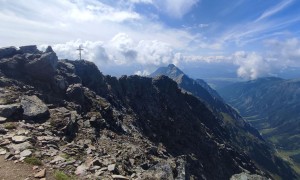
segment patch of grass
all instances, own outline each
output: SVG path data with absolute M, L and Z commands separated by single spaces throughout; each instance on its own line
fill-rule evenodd
M 6 124 L 5 124 L 4 128 L 7 129 L 11 130 L 12 129 L 16 129 L 16 125 L 13 123 L 8 123 Z
M 35 157 L 26 157 L 24 160 L 25 163 L 33 165 L 41 166 L 42 164 L 41 160 Z
M 230 115 L 226 113 L 222 112 L 221 113 L 223 117 L 223 120 L 225 123 L 234 124 L 234 121 Z
M 57 180 L 70 180 L 75 179 L 70 176 L 66 174 L 62 171 L 56 171 L 54 174 L 54 178 Z
M 67 154 L 62 154 L 61 157 L 65 158 L 67 161 L 71 159 L 71 156 Z
M 290 158 L 290 156 L 292 156 L 296 154 L 300 154 L 300 149 L 296 150 L 290 150 L 292 151 L 284 150 L 278 150 L 276 154 L 278 154 L 276 155 L 288 162 L 293 169 L 294 169 L 296 173 L 300 176 L 300 164 L 299 164 L 292 160 L 294 159 Z

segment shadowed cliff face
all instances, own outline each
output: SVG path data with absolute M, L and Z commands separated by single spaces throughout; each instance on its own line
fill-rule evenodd
M 84 162 L 91 158 L 95 160 L 86 171 L 88 177 L 96 176 L 96 171 L 91 169 L 95 166 L 106 166 L 113 163 L 118 164 L 114 170 L 104 172 L 97 177 L 104 178 L 111 177 L 112 174 L 119 174 L 127 177 L 135 174 L 136 178 L 147 179 L 147 177 L 156 177 L 156 179 L 229 179 L 232 175 L 245 171 L 266 176 L 277 175 L 287 179 L 295 178 L 290 168 L 280 160 L 276 158 L 266 144 L 250 132 L 245 133 L 244 127 L 237 126 L 232 119 L 228 119 L 232 125 L 224 125 L 224 119 L 218 117 L 202 102 L 195 97 L 181 91 L 177 86 L 176 82 L 165 76 L 150 78 L 135 76 L 124 76 L 118 79 L 110 76 L 104 76 L 92 62 L 83 61 L 58 60 L 53 51 L 49 48 L 49 52 L 30 51 L 25 53 L 19 50 L 7 52 L 0 60 L 0 84 L 1 90 L 0 101 L 1 105 L 19 104 L 18 97 L 25 95 L 36 96 L 50 114 L 38 120 L 25 120 L 33 124 L 47 125 L 52 134 L 62 139 L 57 145 L 63 149 L 73 147 L 74 158 L 80 158 Z M 9 121 L 18 121 L 24 117 L 24 111 L 15 111 L 7 117 Z M 31 71 L 22 70 L 32 63 L 48 68 L 49 73 L 41 72 L 43 78 L 41 79 L 36 65 L 30 65 Z M 44 148 L 44 143 L 36 146 L 37 151 Z M 261 158 L 261 163 L 253 158 L 255 154 Z M 39 132 L 32 131 L 32 136 L 40 136 Z M 68 168 L 75 171 L 75 167 L 71 163 Z M 256 151 L 251 155 L 249 151 Z M 236 143 L 243 140 L 242 144 Z M 46 163 L 48 158 L 43 159 Z M 72 142 L 70 146 L 67 142 Z

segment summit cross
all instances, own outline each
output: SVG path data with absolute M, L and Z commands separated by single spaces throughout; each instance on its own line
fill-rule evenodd
M 82 46 L 81 48 L 81 44 L 77 50 L 79 51 L 79 60 L 83 60 L 81 58 L 81 51 L 83 51 Z

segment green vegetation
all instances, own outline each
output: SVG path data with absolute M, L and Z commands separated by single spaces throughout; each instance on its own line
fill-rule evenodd
M 42 165 L 41 159 L 40 161 L 38 158 L 34 157 L 26 157 L 24 160 L 25 163 L 33 165 L 38 165 L 38 166 Z
M 16 129 L 16 125 L 13 123 L 9 123 L 5 124 L 4 128 L 6 129 L 10 129 L 8 130 L 12 129 Z
M 65 154 L 65 153 L 60 156 L 64 158 L 67 160 L 67 161 L 71 159 L 71 156 L 67 154 Z
M 66 174 L 62 171 L 56 171 L 54 174 L 54 178 L 57 180 L 73 180 L 74 178 Z
M 282 150 L 278 150 L 277 152 L 277 156 L 281 157 L 283 159 L 288 162 L 293 169 L 299 174 L 300 174 L 300 164 L 295 162 L 291 157 L 296 155 L 299 154 L 300 154 L 300 149 L 297 150 L 289 151 Z
M 221 112 L 221 113 L 223 117 L 223 121 L 226 123 L 234 124 L 232 123 L 234 123 L 234 121 L 231 116 L 227 113 Z

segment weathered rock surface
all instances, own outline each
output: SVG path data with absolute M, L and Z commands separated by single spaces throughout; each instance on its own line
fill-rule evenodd
M 44 80 L 48 81 L 52 79 L 55 74 L 56 70 L 57 63 L 58 59 L 55 53 L 54 52 L 50 52 L 48 53 L 42 54 L 40 58 L 36 58 L 25 65 L 25 71 L 33 77 L 37 79 Z
M 84 104 L 84 92 L 83 88 L 81 84 L 73 84 L 71 85 L 70 85 L 66 91 L 66 94 L 70 101 L 73 101 L 79 104 Z
M 35 95 L 33 96 L 23 96 L 21 100 L 21 105 L 24 111 L 23 114 L 24 119 L 30 120 L 45 119 L 49 117 L 49 110 L 47 106 L 36 96 Z
M 29 150 L 25 150 L 20 153 L 20 157 L 27 157 L 31 155 L 32 153 L 33 152 Z

